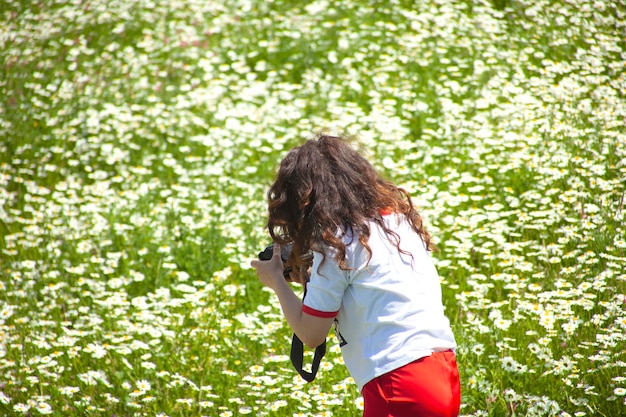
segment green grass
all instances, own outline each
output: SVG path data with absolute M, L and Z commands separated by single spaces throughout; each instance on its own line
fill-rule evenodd
M 310 2 L 149 2 L 32 2 L 0 0 L 0 276 L 0 415 L 134 415 L 138 416 L 361 415 L 362 402 L 333 341 L 317 380 L 306 385 L 291 368 L 288 357 L 290 332 L 273 297 L 258 282 L 248 263 L 267 244 L 265 192 L 285 151 L 322 128 L 354 135 L 379 169 L 411 192 L 441 250 L 435 254 L 446 306 L 457 339 L 464 416 L 618 416 L 626 407 L 626 272 L 625 192 L 626 176 L 625 24 L 626 6 L 623 1 L 538 1 Z

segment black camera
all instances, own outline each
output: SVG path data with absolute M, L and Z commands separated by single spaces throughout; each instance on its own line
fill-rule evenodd
M 258 254 L 258 259 L 264 261 L 270 260 L 273 256 L 273 252 L 274 244 L 270 244 L 270 245 L 266 247 L 263 251 Z M 281 258 L 283 263 L 286 263 L 292 249 L 292 245 L 288 244 L 281 247 Z
M 258 254 L 258 259 L 264 261 L 270 260 L 273 256 L 274 244 L 271 244 Z M 285 265 L 291 253 L 292 249 L 292 244 L 281 245 L 281 259 L 284 265 Z M 284 268 L 283 272 L 283 276 L 288 280 L 290 274 L 294 269 L 290 266 Z M 302 256 L 302 259 L 306 261 L 306 263 L 311 263 L 313 259 L 312 251 Z M 308 280 L 308 273 L 306 279 Z

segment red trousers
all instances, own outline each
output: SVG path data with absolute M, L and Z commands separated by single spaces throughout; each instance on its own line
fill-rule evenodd
M 362 393 L 364 400 L 364 417 L 458 417 L 460 406 L 460 383 L 455 354 L 451 351 L 433 353 L 430 357 L 422 358 L 400 368 L 378 377 L 367 383 L 363 388 Z

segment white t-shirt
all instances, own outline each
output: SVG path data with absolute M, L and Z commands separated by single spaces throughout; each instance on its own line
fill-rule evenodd
M 454 349 L 456 345 L 449 321 L 444 314 L 439 276 L 420 236 L 413 231 L 403 215 L 392 214 L 383 217 L 388 227 L 400 236 L 400 249 L 411 253 L 413 257 L 399 253 L 393 240 L 389 241 L 381 228 L 374 223 L 370 222 L 370 237 L 368 243 L 372 251 L 372 257 L 368 264 L 368 253 L 356 235 L 348 234 L 344 237 L 348 270 L 341 270 L 329 251 L 323 264 L 322 254 L 315 251 L 310 280 L 303 306 L 303 312 L 320 317 L 336 317 L 335 329 L 347 368 L 360 390 L 366 383 L 375 378 L 435 352 Z

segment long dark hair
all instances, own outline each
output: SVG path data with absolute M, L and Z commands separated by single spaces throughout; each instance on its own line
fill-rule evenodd
M 320 134 L 293 149 L 282 159 L 275 181 L 268 192 L 269 210 L 268 230 L 274 241 L 280 244 L 292 243 L 291 263 L 295 266 L 301 266 L 300 257 L 311 249 L 324 253 L 324 245 L 336 249 L 334 257 L 343 270 L 351 269 L 345 262 L 346 246 L 341 238 L 349 231 L 358 233 L 359 239 L 371 256 L 371 250 L 368 244 L 370 233 L 369 223 L 373 221 L 379 225 L 402 253 L 408 253 L 401 249 L 398 235 L 384 225 L 381 211 L 386 210 L 403 214 L 415 232 L 420 235 L 428 250 L 435 249 L 429 234 L 424 229 L 421 217 L 414 207 L 408 192 L 389 181 L 384 180 L 369 162 L 353 148 L 346 138 Z

